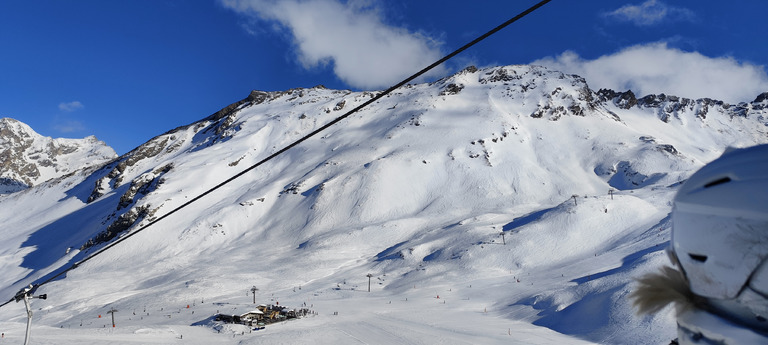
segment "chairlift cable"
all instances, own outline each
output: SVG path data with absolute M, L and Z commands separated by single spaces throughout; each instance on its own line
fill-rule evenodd
M 419 77 L 448 60 L 474 45 L 522 18 L 551 1 L 552 0 L 542 0 L 536 4 L 454 51 L 414 74 L 382 92 L 365 102 L 310 133 L 295 141 L 231 177 L 209 189 L 179 206 L 132 232 L 123 236 L 90 255 L 79 261 L 62 271 L 33 286 L 37 288 L 54 280 L 120 243 L 135 235 L 211 193 L 269 161 L 348 117 L 361 109 L 382 98 L 397 89 Z M 14 300 L 18 300 L 18 294 L 0 306 L 4 306 Z

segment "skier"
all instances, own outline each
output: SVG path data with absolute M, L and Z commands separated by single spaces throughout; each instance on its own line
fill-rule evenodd
M 672 343 L 687 344 L 768 344 L 768 144 L 742 149 L 729 149 L 719 158 L 705 166 L 690 177 L 680 188 L 675 197 L 672 215 L 672 239 L 667 252 L 675 267 L 663 267 L 660 272 L 648 274 L 638 279 L 638 288 L 630 295 L 639 314 L 655 313 L 670 303 L 675 304 L 678 328 L 678 339 Z

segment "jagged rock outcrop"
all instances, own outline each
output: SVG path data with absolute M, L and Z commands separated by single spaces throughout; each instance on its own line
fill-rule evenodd
M 753 104 L 758 103 L 768 103 L 768 92 L 764 92 L 756 97 L 756 99 L 752 102 Z M 762 104 L 763 109 L 766 107 L 764 106 L 768 106 L 768 104 Z
M 92 136 L 81 139 L 70 139 L 45 137 L 37 133 L 24 123 L 10 118 L 1 118 L 0 123 L 0 182 L 0 194 L 12 193 L 67 174 L 77 170 L 106 163 L 116 157 L 114 150 Z
M 600 89 L 597 93 L 599 97 L 601 102 L 606 102 L 610 101 L 617 107 L 621 109 L 629 109 L 637 105 L 638 101 L 635 95 L 630 89 L 625 92 L 617 92 L 613 90 L 607 89 Z
M 152 209 L 150 205 L 144 205 L 142 206 L 133 208 L 122 214 L 113 222 L 108 225 L 106 230 L 100 232 L 85 242 L 79 249 L 81 250 L 85 250 L 99 244 L 107 242 L 117 237 L 122 233 L 132 227 L 138 222 L 144 219 L 151 219 L 157 211 L 157 208 Z
M 618 92 L 608 89 L 601 89 L 597 93 L 602 102 L 610 103 L 621 109 L 637 108 L 654 110 L 659 119 L 664 122 L 668 122 L 674 118 L 679 118 L 682 113 L 691 113 L 701 119 L 705 119 L 710 112 L 714 111 L 722 113 L 732 117 L 764 116 L 765 111 L 768 107 L 768 92 L 758 95 L 754 101 L 749 103 L 744 102 L 734 105 L 709 98 L 692 99 L 662 94 L 653 94 L 637 99 L 632 91 Z

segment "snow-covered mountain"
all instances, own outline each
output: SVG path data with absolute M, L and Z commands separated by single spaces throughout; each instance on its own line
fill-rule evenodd
M 0 118 L 0 195 L 20 191 L 45 181 L 65 175 L 79 169 L 86 168 L 90 166 L 99 166 L 117 157 L 114 150 L 92 136 L 81 139 L 72 139 L 44 137 L 34 131 L 26 124 L 10 118 Z
M 729 146 L 747 146 L 768 142 L 768 92 L 750 103 L 731 105 L 711 99 L 690 100 L 661 94 L 637 98 L 631 91 L 591 90 L 583 78 L 535 66 L 508 66 L 483 69 L 471 67 L 439 81 L 401 88 L 322 133 L 246 174 L 41 288 L 52 297 L 34 304 L 44 312 L 35 316 L 52 343 L 99 341 L 113 334 L 123 342 L 163 342 L 184 333 L 183 341 L 249 343 L 288 341 L 391 343 L 485 343 L 517 341 L 523 343 L 637 343 L 665 343 L 674 337 L 674 321 L 669 314 L 638 320 L 626 300 L 633 277 L 666 262 L 663 250 L 668 240 L 670 203 L 678 184 Z M 4 243 L 0 244 L 0 298 L 9 298 L 23 286 L 42 279 L 175 208 L 373 97 L 377 92 L 350 92 L 319 87 L 275 92 L 253 91 L 249 96 L 196 123 L 170 130 L 102 167 L 83 170 L 0 199 Z M 250 287 L 257 286 L 260 303 L 309 304 L 321 315 L 250 336 L 235 327 L 212 326 L 211 313 L 250 309 Z M 20 331 L 23 327 L 22 309 L 10 304 L 0 309 L 0 328 Z M 113 307 L 121 311 L 122 328 L 106 333 L 96 315 Z M 367 294 L 368 273 L 374 285 Z

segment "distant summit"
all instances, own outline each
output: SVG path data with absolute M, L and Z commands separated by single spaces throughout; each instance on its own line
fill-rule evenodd
M 51 179 L 59 177 L 80 169 L 105 163 L 117 156 L 114 150 L 103 142 L 92 136 L 81 139 L 70 139 L 45 137 L 37 133 L 27 125 L 17 120 L 9 118 L 0 118 L 0 194 L 5 194 L 17 192 Z

